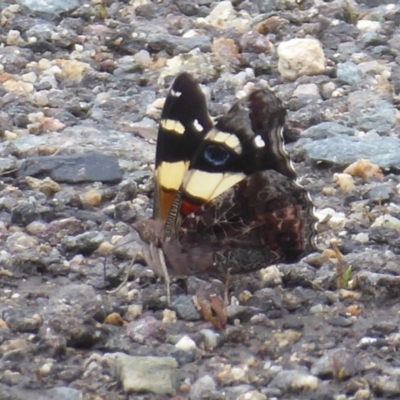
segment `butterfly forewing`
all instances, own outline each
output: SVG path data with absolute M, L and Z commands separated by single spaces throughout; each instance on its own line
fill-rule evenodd
M 205 97 L 200 87 L 188 73 L 181 73 L 174 81 L 170 89 L 162 111 L 157 141 L 155 183 L 156 188 L 153 219 L 166 220 L 177 192 L 181 185 L 183 177 L 201 142 L 208 131 L 212 128 L 213 124 L 208 114 Z

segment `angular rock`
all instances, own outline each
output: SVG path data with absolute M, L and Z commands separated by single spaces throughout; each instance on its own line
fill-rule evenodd
M 123 175 L 118 163 L 117 157 L 94 152 L 82 153 L 70 155 L 34 157 L 28 159 L 23 162 L 18 173 L 18 177 L 34 176 L 43 178 L 48 176 L 56 182 L 76 183 L 87 182 L 102 182 L 113 183 L 121 181 Z
M 334 378 L 339 379 L 345 379 L 353 376 L 359 372 L 359 368 L 358 361 L 351 352 L 350 349 L 338 348 L 326 352 L 322 357 L 313 364 L 310 370 L 312 374 L 324 379 L 330 379 Z
M 114 353 L 109 357 L 114 359 L 116 368 L 116 372 L 122 384 L 124 392 L 128 394 L 144 392 L 165 395 L 174 395 L 176 390 L 177 381 L 176 372 L 178 365 L 175 359 L 171 357 L 139 357 L 129 356 L 123 353 Z
M 307 372 L 299 370 L 284 370 L 279 372 L 269 385 L 271 387 L 275 387 L 279 388 L 285 392 L 299 392 L 310 391 L 314 390 L 318 387 L 319 383 L 318 378 Z
M 305 137 L 315 139 L 322 139 L 333 136 L 338 135 L 343 135 L 354 136 L 356 129 L 334 122 L 322 122 L 322 123 L 312 126 L 305 130 L 301 133 L 301 137 Z
M 279 58 L 278 65 L 278 69 L 280 73 L 285 79 L 294 80 L 298 77 L 304 75 L 315 75 L 323 73 L 325 70 L 325 57 L 320 41 L 313 39 L 302 39 L 296 38 L 285 42 L 281 42 L 278 48 L 278 54 Z
M 400 139 L 393 137 L 359 138 L 343 136 L 334 137 L 318 140 L 305 144 L 303 148 L 312 162 L 317 163 L 322 162 L 329 165 L 333 165 L 342 168 L 362 158 L 367 159 L 373 163 L 378 165 L 381 169 L 395 171 L 400 171 Z
M 51 1 L 33 0 L 19 0 L 18 2 L 22 7 L 35 15 L 41 16 L 46 18 L 53 19 L 64 13 L 70 12 L 76 9 L 80 6 L 79 0 L 55 0 Z

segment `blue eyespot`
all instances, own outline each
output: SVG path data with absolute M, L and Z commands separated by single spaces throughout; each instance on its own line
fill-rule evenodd
M 228 160 L 230 156 L 229 152 L 223 147 L 222 146 L 212 145 L 208 145 L 204 152 L 204 158 L 209 162 L 215 166 L 220 166 L 226 163 Z

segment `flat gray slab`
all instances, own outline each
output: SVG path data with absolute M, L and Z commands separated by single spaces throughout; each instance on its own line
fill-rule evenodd
M 315 163 L 323 162 L 340 167 L 346 166 L 362 158 L 367 159 L 381 168 L 385 170 L 400 171 L 400 139 L 392 137 L 360 138 L 345 136 L 336 136 L 325 139 L 318 140 L 305 144 L 303 147 L 310 160 Z
M 119 166 L 117 157 L 94 152 L 84 153 L 68 155 L 35 157 L 29 158 L 23 162 L 18 172 L 18 177 L 32 176 L 37 177 L 49 177 L 55 181 L 60 182 L 74 183 L 87 182 L 104 182 L 113 183 L 121 181 L 123 174 Z

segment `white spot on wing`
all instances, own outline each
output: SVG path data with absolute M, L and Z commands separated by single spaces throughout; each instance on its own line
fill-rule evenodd
M 265 147 L 265 143 L 261 136 L 259 135 L 258 135 L 254 138 L 254 142 L 256 146 L 256 147 L 261 148 Z
M 170 91 L 170 95 L 173 97 L 179 98 L 182 94 L 182 93 L 171 88 Z
M 193 125 L 196 130 L 196 131 L 201 132 L 202 132 L 204 128 L 203 127 L 199 122 L 197 119 L 195 121 L 194 119 Z

